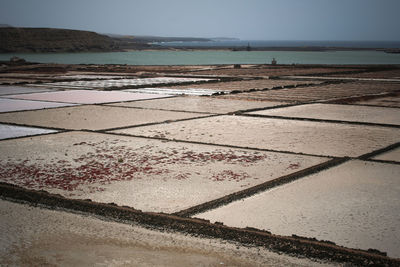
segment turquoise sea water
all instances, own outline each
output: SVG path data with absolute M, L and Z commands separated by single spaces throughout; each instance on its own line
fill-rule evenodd
M 400 41 L 332 41 L 327 40 L 321 41 L 299 40 L 216 40 L 218 41 L 199 42 L 193 41 L 173 42 L 169 42 L 153 43 L 155 44 L 164 46 L 169 47 L 199 47 L 203 46 L 212 47 L 226 47 L 230 48 L 241 47 L 245 47 L 249 45 L 251 47 L 336 47 L 359 48 L 400 48 Z
M 309 52 L 277 51 L 242 51 L 238 52 L 228 51 L 135 51 L 131 52 L 85 53 L 12 53 L 0 54 L 0 60 L 8 60 L 15 55 L 31 62 L 73 64 L 117 64 L 140 65 L 199 65 L 222 64 L 261 64 L 270 63 L 273 58 L 277 59 L 278 64 L 375 64 L 400 64 L 400 54 L 390 54 L 378 51 L 343 51 Z

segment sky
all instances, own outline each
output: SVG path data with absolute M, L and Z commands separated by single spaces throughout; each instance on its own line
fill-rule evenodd
M 400 14 L 400 0 L 0 0 L 0 24 L 7 24 L 17 27 L 45 27 L 87 30 L 102 33 L 109 33 L 129 35 L 143 35 L 189 37 L 232 37 L 244 40 L 338 40 L 361 41 L 365 40 L 388 41 L 400 41 Z

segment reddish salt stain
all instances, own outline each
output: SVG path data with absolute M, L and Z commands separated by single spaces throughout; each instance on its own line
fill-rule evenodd
M 288 169 L 296 169 L 300 168 L 300 163 L 294 163 L 290 164 L 287 168 Z
M 221 172 L 210 177 L 214 181 L 226 181 L 224 180 L 233 181 L 231 180 L 238 182 L 246 179 L 251 177 L 246 173 L 244 172 L 237 173 L 230 170 L 225 170 Z
M 183 173 L 176 175 L 174 178 L 178 180 L 183 180 L 188 179 L 191 174 L 189 173 Z
M 90 142 L 75 143 L 74 146 L 86 146 L 92 151 L 69 160 L 54 157 L 49 164 L 42 163 L 44 157 L 32 158 L 32 164 L 29 159 L 12 160 L 8 159 L 5 163 L 0 162 L 0 180 L 29 188 L 38 189 L 54 188 L 69 191 L 73 195 L 72 191 L 85 191 L 79 186 L 85 186 L 89 192 L 100 192 L 105 190 L 104 186 L 119 181 L 129 181 L 133 179 L 140 179 L 153 176 L 160 176 L 164 181 L 168 177 L 179 180 L 185 180 L 191 177 L 191 173 L 179 173 L 166 176 L 172 172 L 171 166 L 180 164 L 202 166 L 212 163 L 219 162 L 226 164 L 241 164 L 246 166 L 266 159 L 267 155 L 256 152 L 216 150 L 208 152 L 200 153 L 183 148 L 179 150 L 170 148 L 154 151 L 157 147 L 148 145 L 139 148 L 131 149 L 125 146 L 115 145 L 118 141 L 112 142 L 103 141 L 98 143 Z M 214 181 L 241 181 L 250 177 L 246 172 L 236 173 L 230 170 L 225 170 L 209 178 Z M 200 176 L 200 171 L 194 173 Z

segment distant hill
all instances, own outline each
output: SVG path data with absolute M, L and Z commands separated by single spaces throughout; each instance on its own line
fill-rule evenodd
M 240 41 L 240 39 L 239 38 L 223 37 L 217 37 L 213 38 L 210 40 L 219 42 L 224 41 Z
M 117 39 L 125 41 L 134 41 L 138 43 L 143 43 L 164 42 L 192 42 L 190 41 L 197 42 L 205 42 L 210 41 L 212 40 L 207 38 L 189 37 L 171 37 L 151 36 L 131 35 L 106 34 L 109 36 L 115 39 Z
M 211 41 L 210 39 L 204 38 L 180 37 L 139 36 L 123 35 L 110 34 L 104 35 L 93 32 L 87 31 L 63 29 L 45 28 L 22 28 L 12 27 L 6 24 L 0 24 L 0 53 L 15 52 L 79 52 L 96 51 L 100 52 L 111 51 L 117 51 L 133 49 L 168 49 L 168 48 L 150 44 L 160 42 L 188 42 L 192 41 L 201 42 Z
M 149 36 L 127 35 L 106 34 L 113 38 L 117 42 L 119 47 L 126 50 L 133 49 L 170 49 L 164 46 L 160 46 L 153 43 L 172 42 L 207 42 L 212 40 L 206 38 L 188 37 L 171 37 Z
M 74 52 L 97 51 L 110 51 L 117 50 L 118 46 L 114 40 L 107 36 L 98 34 L 94 32 L 75 30 L 62 29 L 44 28 L 24 28 L 4 27 L 0 27 L 0 52 L 4 53 L 7 52 Z

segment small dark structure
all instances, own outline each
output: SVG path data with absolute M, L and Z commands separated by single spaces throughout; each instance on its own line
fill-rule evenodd
M 22 58 L 16 57 L 18 56 L 14 56 L 10 58 L 10 63 L 13 64 L 22 64 L 26 63 L 26 60 Z
M 249 42 L 246 48 L 247 51 L 251 51 L 251 48 Z

